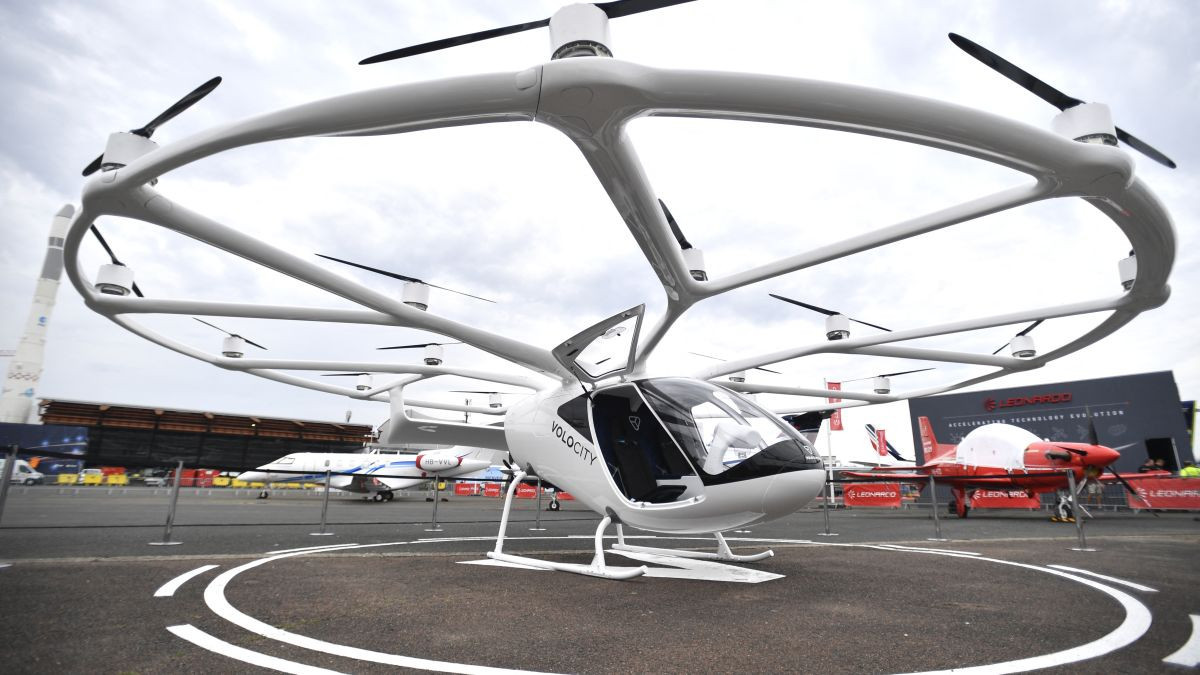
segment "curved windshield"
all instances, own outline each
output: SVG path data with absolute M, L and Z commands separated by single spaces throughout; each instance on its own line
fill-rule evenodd
M 639 382 L 647 399 L 670 433 L 710 484 L 793 470 L 820 468 L 820 458 L 814 447 L 787 424 L 741 395 L 702 381 L 678 378 L 665 378 Z

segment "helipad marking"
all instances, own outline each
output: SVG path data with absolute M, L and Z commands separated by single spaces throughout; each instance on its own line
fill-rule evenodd
M 340 675 L 339 671 L 334 671 L 282 659 L 243 648 L 218 639 L 188 624 L 167 627 L 167 630 L 179 637 L 209 651 L 255 665 L 283 672 L 301 675 L 320 674 L 335 674 Z
M 878 547 L 902 550 L 936 553 L 951 553 L 968 556 L 978 556 L 982 554 L 976 552 L 962 551 L 947 549 L 941 549 L 925 547 L 914 547 L 892 544 L 879 544 Z
M 264 552 L 264 555 L 273 555 L 300 552 L 312 552 L 329 549 L 330 550 L 358 546 L 354 543 L 346 544 L 332 544 L 317 546 L 271 551 Z
M 1074 581 L 1098 590 L 1117 600 L 1125 611 L 1125 618 L 1117 628 L 1099 639 L 1080 646 L 1050 654 L 1000 663 L 926 673 L 985 673 L 989 675 L 1039 669 L 1068 664 L 1105 655 L 1124 647 L 1141 637 L 1150 628 L 1151 620 L 1149 609 L 1135 598 L 1122 591 L 1086 578 L 1048 567 L 991 558 L 968 552 L 915 548 L 900 548 L 890 545 L 815 542 L 808 540 L 776 539 L 755 539 L 786 544 L 803 544 L 865 548 L 883 551 L 946 556 L 996 563 L 1050 574 Z M 519 673 L 532 671 L 509 670 L 485 666 L 476 666 L 394 655 L 330 643 L 283 631 L 234 609 L 225 597 L 224 590 L 229 581 L 239 573 L 269 562 L 318 551 L 299 551 L 292 553 L 269 556 L 226 571 L 211 582 L 204 592 L 205 601 L 216 614 L 249 631 L 289 644 L 344 657 L 392 665 L 460 673 Z M 363 548 L 414 544 L 419 542 L 404 541 L 357 546 Z M 1193 650 L 1200 652 L 1200 647 L 1190 647 L 1198 639 L 1194 637 L 1181 651 L 1187 659 Z M 435 541 L 450 542 L 456 538 L 446 538 Z M 531 537 L 528 539 L 547 539 L 555 537 Z M 478 538 L 461 538 L 466 541 Z
M 471 675 L 531 672 L 409 657 L 331 643 L 282 630 L 245 614 L 231 605 L 225 597 L 225 587 L 236 575 L 258 566 L 285 558 L 309 554 L 315 551 L 301 551 L 266 557 L 247 563 L 218 575 L 205 590 L 204 597 L 206 603 L 214 613 L 246 630 L 277 641 L 312 650 L 349 658 L 390 665 Z M 363 545 L 359 548 L 393 545 L 405 545 L 411 542 L 393 542 L 382 544 Z
M 1177 651 L 1169 655 L 1163 659 L 1164 662 L 1191 667 L 1195 667 L 1200 664 L 1200 615 L 1189 615 L 1192 622 L 1192 633 L 1188 641 Z
M 219 567 L 219 565 L 212 564 L 205 565 L 180 575 L 163 585 L 154 593 L 154 597 L 170 597 L 185 583 L 191 579 L 209 570 Z
M 1051 564 L 1047 566 L 1052 568 L 1086 575 L 1129 587 L 1144 592 L 1157 592 L 1156 589 L 1118 578 L 1101 574 L 1087 570 L 1060 565 Z

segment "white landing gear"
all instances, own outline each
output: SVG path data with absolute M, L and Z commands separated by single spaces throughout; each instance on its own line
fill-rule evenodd
M 773 551 L 769 550 L 750 555 L 740 555 L 732 553 L 726 541 L 720 532 L 713 533 L 717 541 L 717 549 L 716 553 L 649 547 L 625 544 L 622 525 L 617 523 L 618 542 L 611 547 L 614 550 L 647 553 L 659 555 L 683 558 L 707 560 L 716 560 L 738 562 L 756 562 L 773 556 Z
M 532 567 L 573 573 L 609 579 L 624 580 L 644 575 L 647 571 L 645 566 L 633 568 L 623 567 L 611 568 L 606 566 L 603 553 L 603 534 L 612 521 L 608 515 L 604 517 L 597 528 L 595 536 L 595 555 L 590 565 L 561 563 L 503 553 L 503 545 L 512 501 L 516 490 L 526 473 L 519 470 L 515 472 L 507 493 L 495 549 L 487 553 L 488 557 L 495 560 Z

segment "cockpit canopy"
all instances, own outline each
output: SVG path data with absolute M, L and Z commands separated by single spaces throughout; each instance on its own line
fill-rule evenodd
M 571 401 L 559 408 L 559 416 L 599 447 L 618 488 L 631 500 L 658 503 L 688 498 L 704 486 L 725 484 L 790 471 L 822 468 L 818 453 L 808 441 L 786 423 L 738 393 L 698 380 L 682 378 L 658 378 L 608 387 Z

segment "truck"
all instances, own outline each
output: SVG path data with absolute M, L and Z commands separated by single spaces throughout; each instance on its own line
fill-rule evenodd
M 15 462 L 10 482 L 25 485 L 35 485 L 44 483 L 45 475 L 33 468 L 28 461 L 18 458 Z M 7 458 L 0 458 L 0 476 L 2 476 L 7 462 Z

